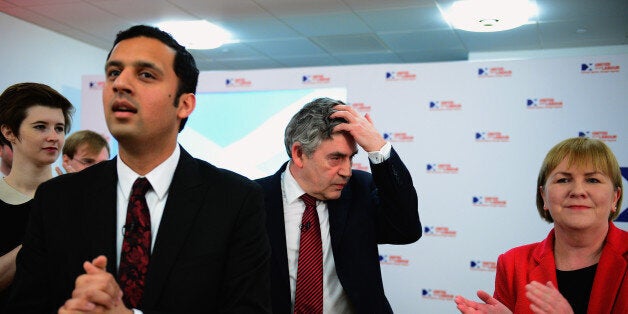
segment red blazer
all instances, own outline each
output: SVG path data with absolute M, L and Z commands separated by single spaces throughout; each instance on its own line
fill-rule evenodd
M 497 266 L 494 297 L 515 313 L 532 313 L 529 302 L 525 295 L 525 286 L 532 281 L 543 283 L 550 281 L 557 287 L 556 267 L 553 251 L 555 235 L 553 228 L 546 239 L 541 242 L 522 246 L 514 248 L 499 256 Z M 628 313 L 628 232 L 618 229 L 611 221 L 605 243 L 596 271 L 587 312 L 591 314 L 614 313 Z

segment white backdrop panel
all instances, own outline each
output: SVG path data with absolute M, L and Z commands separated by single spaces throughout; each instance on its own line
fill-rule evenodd
M 415 244 L 403 246 L 380 245 L 380 259 L 387 295 L 396 313 L 457 313 L 452 297 L 459 294 L 474 298 L 477 288 L 492 292 L 497 256 L 512 247 L 542 240 L 552 226 L 542 221 L 535 209 L 536 176 L 543 158 L 551 146 L 568 137 L 584 136 L 602 139 L 614 150 L 627 177 L 628 151 L 625 140 L 628 136 L 628 55 L 600 56 L 508 61 L 352 66 L 201 73 L 198 90 L 199 106 L 180 138 L 181 144 L 195 156 L 254 178 L 272 174 L 287 158 L 283 146 L 283 130 L 292 114 L 306 102 L 320 96 L 344 99 L 359 112 L 371 114 L 378 128 L 400 154 L 411 172 L 420 198 L 420 214 L 424 229 L 424 236 Z M 102 76 L 84 76 L 83 81 L 83 108 L 81 118 L 85 127 L 106 133 L 101 104 Z M 354 168 L 368 170 L 368 159 L 362 151 L 355 157 Z M 624 222 L 616 222 L 619 227 L 628 229 L 627 201 L 623 203 Z M 217 120 L 214 114 L 226 117 Z

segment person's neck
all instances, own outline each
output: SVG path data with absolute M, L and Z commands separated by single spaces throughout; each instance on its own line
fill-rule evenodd
M 555 235 L 554 252 L 557 269 L 566 271 L 579 269 L 597 264 L 600 258 L 605 239 L 609 229 L 608 223 L 606 226 L 595 228 L 590 228 L 586 230 L 574 230 L 563 228 L 555 227 Z
M 37 166 L 30 164 L 21 165 L 14 162 L 14 166 L 9 174 L 5 178 L 6 183 L 8 184 L 16 190 L 21 193 L 32 198 L 33 197 L 38 186 L 42 183 L 52 178 L 52 169 L 51 165 L 41 166 Z
M 178 144 L 175 141 L 174 145 L 163 145 L 160 147 L 156 147 L 144 148 L 140 146 L 134 146 L 128 147 L 128 145 L 119 145 L 119 157 L 128 167 L 138 174 L 143 176 L 153 170 L 171 156 Z

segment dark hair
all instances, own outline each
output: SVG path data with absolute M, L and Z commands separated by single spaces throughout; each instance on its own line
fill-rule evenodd
M 288 156 L 291 157 L 291 149 L 293 144 L 297 142 L 301 143 L 303 153 L 307 156 L 311 156 L 323 140 L 327 140 L 332 138 L 333 130 L 336 125 L 347 122 L 341 118 L 330 119 L 330 115 L 337 110 L 332 109 L 337 105 L 345 105 L 342 101 L 326 98 L 318 98 L 305 105 L 302 109 L 294 115 L 286 127 L 284 135 L 284 143 Z
M 0 126 L 5 125 L 18 137 L 21 124 L 27 116 L 27 110 L 36 105 L 61 109 L 63 113 L 65 122 L 64 132 L 67 134 L 71 127 L 71 120 L 74 109 L 73 105 L 61 94 L 47 85 L 38 83 L 26 82 L 12 85 L 5 90 L 0 96 Z M 0 141 L 12 148 L 11 144 L 0 131 Z
M 174 66 L 174 71 L 179 79 L 179 81 L 174 104 L 176 108 L 178 101 L 181 95 L 185 93 L 191 93 L 195 94 L 198 81 L 199 71 L 196 65 L 194 58 L 186 48 L 178 43 L 170 34 L 155 27 L 144 25 L 137 25 L 118 33 L 112 47 L 107 56 L 108 61 L 114 47 L 121 41 L 138 37 L 144 37 L 156 39 L 171 48 L 175 51 Z M 179 128 L 179 133 L 184 127 L 188 118 L 186 117 L 181 122 Z
M 82 130 L 73 133 L 65 139 L 65 143 L 62 150 L 62 153 L 70 158 L 74 158 L 74 156 L 80 146 L 84 144 L 87 145 L 87 151 L 94 154 L 98 154 L 104 148 L 106 148 L 109 158 L 110 150 L 109 145 L 106 139 L 101 135 L 93 131 L 89 130 Z

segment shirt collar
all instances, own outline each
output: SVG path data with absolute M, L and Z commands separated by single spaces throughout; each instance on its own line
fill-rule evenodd
M 174 152 L 163 162 L 143 177 L 147 178 L 158 198 L 162 199 L 167 193 L 176 169 L 180 155 L 180 150 L 179 145 L 176 145 Z M 117 160 L 117 169 L 120 187 L 126 198 L 128 198 L 133 184 L 140 175 L 135 172 L 124 163 L 118 155 Z
M 285 171 L 282 175 L 284 187 L 286 202 L 290 204 L 297 201 L 305 192 L 299 185 L 295 178 L 293 176 L 290 171 L 290 167 L 291 161 L 286 167 Z

